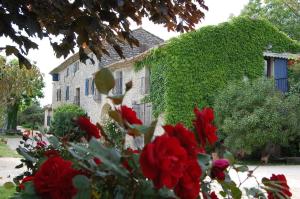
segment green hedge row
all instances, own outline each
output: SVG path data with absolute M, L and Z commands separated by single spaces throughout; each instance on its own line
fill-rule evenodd
M 135 64 L 136 70 L 146 66 L 151 68 L 151 90 L 150 98 L 153 104 L 153 113 L 156 118 L 160 113 L 165 112 L 166 122 L 172 123 L 183 122 L 190 127 L 193 116 L 193 109 L 196 104 L 200 107 L 212 105 L 214 97 L 217 91 L 225 87 L 227 83 L 233 80 L 241 79 L 245 76 L 251 79 L 263 76 L 264 64 L 263 52 L 272 44 L 272 52 L 300 52 L 300 44 L 293 40 L 266 21 L 262 20 L 239 17 L 215 26 L 207 26 L 200 29 L 169 40 L 166 45 L 158 49 L 153 50 L 147 58 Z

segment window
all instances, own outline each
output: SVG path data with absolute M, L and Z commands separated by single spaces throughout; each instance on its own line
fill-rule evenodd
M 143 94 L 148 94 L 150 90 L 150 79 L 149 70 L 147 69 L 146 68 L 145 75 L 144 77 L 141 77 L 140 82 L 140 93 Z
M 55 81 L 59 81 L 59 74 L 57 73 L 53 74 L 52 75 L 52 80 Z
M 66 73 L 66 77 L 70 76 L 69 75 L 69 68 L 67 68 Z
M 73 68 L 73 70 L 74 76 L 75 74 L 79 69 L 79 62 L 78 61 L 74 63 Z
M 113 92 L 114 95 L 121 95 L 123 90 L 122 83 L 123 83 L 123 79 L 122 75 L 123 77 L 122 71 L 117 71 L 115 74 L 115 79 L 116 85 Z
M 65 96 L 65 100 L 68 101 L 69 99 L 69 85 L 68 87 L 67 85 L 66 89 L 65 93 L 66 91 Z
M 95 83 L 93 78 L 90 78 L 90 83 L 91 81 L 90 90 L 91 88 L 90 93 L 90 94 L 94 95 L 95 93 Z
M 133 103 L 133 108 L 137 114 L 138 118 L 142 121 L 144 125 L 150 125 L 152 121 L 152 107 L 151 103 L 140 103 L 142 104 Z
M 57 89 L 56 93 L 57 101 L 61 101 L 61 89 Z
M 78 105 L 79 107 L 80 105 L 80 88 L 76 88 L 74 100 L 74 104 Z
M 49 115 L 47 115 L 47 119 L 46 123 L 47 121 L 47 126 L 50 126 L 51 120 L 51 116 Z

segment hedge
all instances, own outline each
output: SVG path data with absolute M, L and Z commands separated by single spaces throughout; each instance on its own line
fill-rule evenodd
M 176 38 L 169 40 L 166 45 L 151 51 L 149 55 L 143 60 L 135 64 L 135 69 L 138 70 L 145 66 L 151 68 L 151 85 L 150 100 L 153 106 L 153 114 L 156 118 L 161 112 L 165 113 L 166 122 L 173 124 L 179 122 L 183 122 L 189 127 L 193 118 L 193 109 L 195 105 L 200 107 L 207 106 L 212 106 L 216 92 L 225 87 L 229 81 L 246 78 L 253 79 L 263 75 L 264 63 L 263 52 L 272 45 L 271 52 L 300 52 L 300 44 L 292 39 L 265 20 L 239 17 L 215 26 L 207 26 L 195 31 L 184 34 Z

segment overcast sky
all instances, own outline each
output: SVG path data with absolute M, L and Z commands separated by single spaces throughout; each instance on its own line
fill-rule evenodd
M 40 100 L 41 105 L 51 104 L 52 96 L 52 82 L 51 77 L 49 74 L 50 71 L 64 61 L 63 57 L 59 59 L 56 58 L 48 40 L 45 39 L 37 41 L 39 46 L 39 50 L 31 50 L 28 56 L 30 60 L 35 61 L 43 74 L 46 85 L 44 89 L 44 93 L 45 97 Z M 200 23 L 198 27 L 209 25 L 214 25 L 228 20 L 229 16 L 233 14 L 233 15 L 237 16 L 240 12 L 243 7 L 247 4 L 248 0 L 205 0 L 206 4 L 210 10 L 205 14 L 205 19 Z M 144 19 L 142 27 L 148 31 L 166 40 L 170 38 L 178 35 L 179 33 L 169 32 L 163 27 L 152 23 Z M 3 46 L 9 42 L 8 39 L 0 38 L 0 45 Z M 135 25 L 133 28 L 137 28 Z

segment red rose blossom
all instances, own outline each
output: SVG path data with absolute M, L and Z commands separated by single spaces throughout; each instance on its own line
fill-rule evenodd
M 24 178 L 23 178 L 19 186 L 19 187 L 21 190 L 25 190 L 24 182 L 25 183 L 31 181 L 33 181 L 34 177 L 35 176 L 28 176 Z
M 195 158 L 198 151 L 197 146 L 197 144 L 194 133 L 185 128 L 183 124 L 178 124 L 174 126 L 168 125 L 167 125 L 163 127 L 165 131 L 169 136 L 177 138 L 181 145 L 181 146 L 185 148 L 189 155 L 191 157 Z
M 142 121 L 137 117 L 136 113 L 133 109 L 128 107 L 124 105 L 120 107 L 119 112 L 121 113 L 121 117 L 128 122 L 128 123 L 134 125 L 132 124 L 142 125 Z
M 59 152 L 56 150 L 51 149 L 51 150 L 46 151 L 45 150 L 44 155 L 49 158 L 51 157 L 55 157 L 59 156 Z
M 278 175 L 272 174 L 272 175 L 270 179 L 271 183 L 267 186 L 273 189 L 277 189 L 278 190 L 276 193 L 270 190 L 267 190 L 268 198 L 269 199 L 280 199 L 280 197 L 278 195 L 282 196 L 282 198 L 291 197 L 292 195 L 292 194 L 289 189 L 289 186 L 287 185 L 287 181 L 284 175 L 280 174 Z
M 92 124 L 90 120 L 87 118 L 83 116 L 81 116 L 77 119 L 77 123 L 79 127 L 79 128 L 87 133 L 87 138 L 89 141 L 92 137 L 99 138 L 101 137 L 100 131 L 97 127 L 96 125 Z
M 193 160 L 190 160 L 186 169 L 183 175 L 180 179 L 178 183 L 175 187 L 174 191 L 178 197 L 179 196 L 182 199 L 195 199 L 199 196 L 200 188 L 200 187 L 201 167 L 199 165 L 196 159 L 191 159 Z
M 188 156 L 187 152 L 181 145 L 177 138 L 171 137 L 166 134 L 156 137 L 154 141 L 150 143 L 145 146 L 141 153 L 140 159 L 140 163 L 142 171 L 145 177 L 149 178 L 149 179 L 153 180 L 154 184 L 156 188 L 162 188 L 164 185 L 168 188 L 173 188 L 177 184 L 179 179 L 182 177 L 183 173 L 186 168 L 186 163 Z
M 194 110 L 194 111 L 196 118 L 197 119 L 193 120 L 193 124 L 196 130 L 199 139 L 203 148 L 206 146 L 207 142 L 211 145 L 213 145 L 218 139 L 216 132 L 217 129 L 212 123 L 214 119 L 214 114 L 212 109 L 210 108 L 205 108 L 201 111 L 196 107 Z
M 80 174 L 80 171 L 76 170 L 72 168 L 72 161 L 65 160 L 60 157 L 56 156 L 57 157 L 51 157 L 44 162 L 36 173 L 33 182 L 37 193 L 41 198 L 58 199 L 70 199 L 75 196 L 77 191 L 72 182 L 73 177 Z
M 218 199 L 217 194 L 216 196 L 215 192 L 212 192 L 210 195 L 211 199 Z
M 229 161 L 226 159 L 221 159 L 213 161 L 211 173 L 211 177 L 214 179 L 221 180 L 221 181 L 225 180 L 225 174 L 224 172 L 230 164 L 229 165 Z
M 36 149 L 41 149 L 46 147 L 47 145 L 48 144 L 44 141 L 37 141 L 36 145 Z
M 100 165 L 102 162 L 100 159 L 95 157 L 94 159 L 93 157 L 93 161 L 94 161 L 96 165 Z

